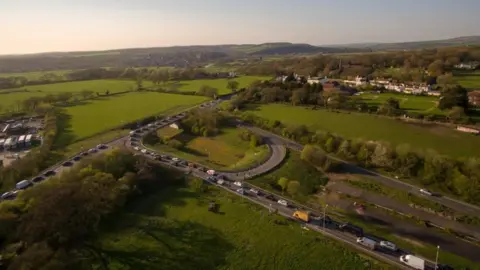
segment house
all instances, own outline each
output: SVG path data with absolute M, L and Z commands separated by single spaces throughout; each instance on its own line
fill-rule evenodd
M 461 63 L 454 66 L 455 68 L 460 69 L 468 69 L 472 70 L 477 69 L 480 65 L 480 63 L 477 61 L 472 61 L 474 62 Z
M 468 100 L 471 105 L 476 106 L 480 106 L 480 90 L 473 90 L 475 91 L 470 91 L 468 94 Z
M 480 135 L 480 131 L 476 129 L 467 127 L 457 126 L 456 130 L 464 132 L 478 135 L 479 133 Z
M 328 82 L 328 78 L 325 76 L 324 78 L 316 77 L 310 77 L 310 75 L 307 79 L 307 83 L 312 84 L 324 84 Z
M 367 79 L 364 77 L 356 76 L 355 80 L 345 80 L 343 81 L 344 83 L 345 84 L 353 86 L 359 86 L 367 84 Z

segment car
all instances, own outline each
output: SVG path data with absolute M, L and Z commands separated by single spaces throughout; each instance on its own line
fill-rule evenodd
M 188 164 L 189 167 L 193 168 L 197 167 L 196 166 L 194 163 L 190 162 Z
M 279 204 L 287 207 L 289 206 L 289 204 L 286 200 L 280 199 L 276 202 Z
M 41 176 L 37 176 L 37 177 L 32 178 L 31 182 L 36 183 L 40 182 L 46 179 L 44 178 L 46 177 Z
M 380 241 L 380 244 L 379 245 L 384 248 L 392 251 L 398 251 L 398 247 L 393 243 L 388 241 Z
M 454 270 L 454 268 L 449 265 L 443 264 L 438 264 L 436 268 L 436 270 Z
M 109 147 L 107 145 L 103 144 L 99 144 L 99 146 L 98 144 L 96 148 L 99 149 L 106 149 Z
M 339 229 L 344 232 L 346 232 L 354 235 L 358 237 L 363 237 L 364 235 L 363 230 L 362 228 L 349 223 L 346 223 L 339 225 Z
M 16 188 L 17 190 L 21 190 L 26 189 L 33 185 L 33 183 L 31 181 L 27 180 L 23 180 L 21 181 L 16 184 Z
M 256 189 L 252 188 L 248 191 L 251 193 L 256 194 L 254 195 L 258 195 L 261 193 Z
M 242 195 L 245 195 L 245 190 L 242 188 L 238 189 L 237 188 L 236 192 Z
M 173 166 L 177 167 L 179 164 L 178 162 L 173 162 L 172 165 Z
M 237 181 L 233 183 L 234 185 L 239 187 L 243 187 L 243 183 L 239 181 Z
M 146 149 L 142 149 L 140 152 L 144 154 L 147 154 L 147 150 Z
M 67 161 L 63 163 L 62 166 L 67 167 L 69 167 L 73 165 L 73 162 L 71 161 Z
M 179 161 L 179 158 L 174 157 L 173 156 L 172 161 L 176 161 L 174 162 Z
M 57 173 L 56 172 L 52 170 L 50 170 L 46 172 L 45 171 L 44 176 L 47 177 L 53 176 Z
M 83 152 L 79 154 L 83 156 L 87 156 L 90 154 L 87 152 Z
M 97 152 L 99 151 L 95 148 L 92 148 L 88 150 L 88 153 L 92 154 Z
M 220 180 L 217 180 L 217 184 L 222 185 L 226 182 L 222 179 L 218 179 Z
M 433 193 L 426 189 L 423 189 L 423 188 L 419 190 L 419 192 L 425 195 L 432 196 L 433 194 Z
M 135 151 L 140 151 L 140 148 L 136 146 L 133 148 Z
M 267 199 L 272 201 L 276 201 L 276 199 L 272 194 L 268 194 L 264 197 Z
M 76 156 L 71 159 L 74 161 L 80 161 L 81 160 L 81 156 Z
M 10 191 L 3 193 L 0 197 L 2 200 L 10 200 L 15 198 L 16 197 L 16 193 L 13 192 L 13 191 Z
M 179 161 L 179 164 L 183 166 L 187 166 L 189 164 L 187 162 L 182 160 L 183 161 Z

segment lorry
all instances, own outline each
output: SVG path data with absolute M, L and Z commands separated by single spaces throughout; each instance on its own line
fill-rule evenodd
M 293 217 L 299 220 L 303 221 L 307 223 L 310 221 L 310 213 L 305 211 L 298 211 L 298 210 L 293 213 Z
M 403 255 L 399 257 L 400 261 L 405 264 L 415 269 L 422 270 L 426 269 L 425 268 L 425 260 L 423 259 L 410 254 L 406 254 L 408 255 Z
M 377 241 L 374 240 L 366 237 L 358 237 L 356 241 L 357 243 L 366 247 L 372 250 L 374 250 L 376 249 L 378 245 Z
M 362 228 L 349 223 L 345 223 L 340 225 L 339 224 L 339 228 L 342 232 L 346 232 L 354 235 L 358 237 L 363 237 L 363 230 Z

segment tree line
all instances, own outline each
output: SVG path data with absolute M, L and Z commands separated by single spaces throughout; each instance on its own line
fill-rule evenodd
M 144 158 L 123 150 L 114 150 L 100 156 L 84 160 L 77 166 L 59 176 L 49 179 L 47 183 L 41 184 L 20 193 L 16 200 L 1 202 L 0 207 L 0 269 L 91 269 L 92 265 L 98 265 L 103 269 L 109 269 L 108 253 L 102 251 L 102 245 L 99 239 L 102 227 L 115 220 L 114 214 L 120 211 L 128 203 L 139 196 L 143 196 L 169 185 L 180 183 L 183 176 L 164 168 L 150 163 Z
M 277 120 L 271 121 L 264 119 L 249 113 L 239 113 L 241 119 L 303 144 L 312 144 L 319 147 L 328 153 L 336 155 L 346 160 L 367 168 L 376 168 L 384 170 L 399 176 L 414 179 L 420 184 L 427 186 L 435 186 L 450 194 L 461 197 L 469 202 L 480 205 L 480 160 L 474 157 L 470 158 L 455 159 L 450 157 L 444 156 L 432 151 L 422 152 L 412 148 L 406 144 L 395 146 L 386 143 L 375 141 L 368 141 L 361 139 L 347 139 L 331 133 L 320 130 L 312 131 L 303 125 L 296 126 L 292 125 L 286 125 Z
M 455 65 L 463 62 L 476 61 L 480 61 L 480 47 L 476 46 L 469 47 L 453 47 L 405 51 L 382 52 L 374 53 L 364 53 L 345 55 L 323 55 L 311 57 L 296 57 L 288 58 L 272 61 L 258 61 L 239 67 L 238 72 L 245 74 L 272 75 L 274 74 L 281 75 L 294 71 L 299 74 L 314 76 L 328 76 L 334 78 L 346 78 L 358 76 L 371 77 L 382 77 L 402 81 L 427 82 L 442 75 L 451 73 L 455 69 Z

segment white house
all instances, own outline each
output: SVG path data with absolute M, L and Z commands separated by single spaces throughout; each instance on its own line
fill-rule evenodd
M 455 68 L 460 69 L 477 69 L 475 68 L 479 67 L 480 63 L 475 61 L 476 62 L 461 63 L 454 66 Z
M 356 76 L 355 80 L 344 80 L 343 82 L 348 85 L 355 86 L 359 86 L 367 84 L 367 81 L 365 77 Z
M 324 78 L 316 77 L 308 77 L 307 79 L 307 83 L 312 84 L 323 84 L 327 82 L 328 82 L 328 78 L 325 76 Z

